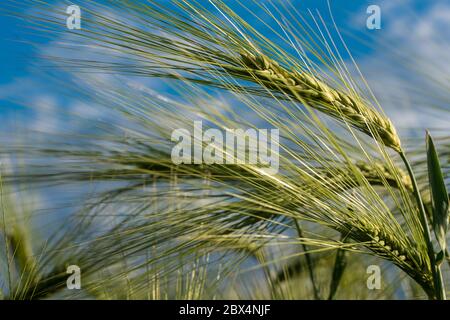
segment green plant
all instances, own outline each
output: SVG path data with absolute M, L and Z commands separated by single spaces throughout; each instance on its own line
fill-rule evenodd
M 336 52 L 326 50 L 328 44 L 309 25 L 273 18 L 287 36 L 280 39 L 290 50 L 284 50 L 261 34 L 220 1 L 211 1 L 209 7 L 194 1 L 174 1 L 175 7 L 164 7 L 156 2 L 112 1 L 109 9 L 129 13 L 117 20 L 99 13 L 105 6 L 92 4 L 87 6 L 86 28 L 74 35 L 107 51 L 99 60 L 57 57 L 53 60 L 74 71 L 103 72 L 177 80 L 177 100 L 138 90 L 123 83 L 119 85 L 92 80 L 86 84 L 97 90 L 89 96 L 86 88 L 80 88 L 89 100 L 114 110 L 126 124 L 108 124 L 110 129 L 84 138 L 73 138 L 74 146 L 61 141 L 43 146 L 24 145 L 30 159 L 53 160 L 53 167 L 32 165 L 26 174 L 6 176 L 12 182 L 32 180 L 45 185 L 53 183 L 92 183 L 106 186 L 107 190 L 93 195 L 87 210 L 94 218 L 126 209 L 127 218 L 119 220 L 103 237 L 93 239 L 96 256 L 85 260 L 93 275 L 112 261 L 128 261 L 137 255 L 142 258 L 112 277 L 121 282 L 131 276 L 130 272 L 152 267 L 162 279 L 179 267 L 178 255 L 192 261 L 203 255 L 213 255 L 223 251 L 228 267 L 221 275 L 230 278 L 237 263 L 254 256 L 265 273 L 271 297 L 277 297 L 277 289 L 270 276 L 272 267 L 278 267 L 290 254 L 280 249 L 280 256 L 267 260 L 272 244 L 287 237 L 305 259 L 314 298 L 322 298 L 314 257 L 319 251 L 336 250 L 337 256 L 332 270 L 328 298 L 335 295 L 345 267 L 343 251 L 349 254 L 364 252 L 395 265 L 417 283 L 431 299 L 446 299 L 440 265 L 444 253 L 446 209 L 435 205 L 444 199 L 445 184 L 439 174 L 437 156 L 433 153 L 430 175 L 434 226 L 439 230 L 440 256 L 436 260 L 423 194 L 392 122 L 379 110 L 375 97 L 364 95 L 348 71 L 342 57 Z M 281 130 L 279 174 L 268 174 L 258 165 L 176 165 L 171 161 L 169 144 L 171 131 L 199 118 L 216 128 L 258 127 L 253 118 Z M 50 31 L 57 27 L 62 13 L 41 2 L 49 14 L 31 17 L 39 25 Z M 217 99 L 215 88 L 226 89 L 239 104 L 237 108 Z M 305 51 L 292 53 L 292 38 Z M 312 233 L 304 229 L 311 222 L 319 228 Z M 241 110 L 251 113 L 252 117 L 240 117 Z M 152 248 L 156 248 L 152 255 L 141 257 Z M 148 270 L 136 283 L 149 275 Z M 121 186 L 109 186 L 111 180 Z M 407 174 L 400 168 L 403 161 Z

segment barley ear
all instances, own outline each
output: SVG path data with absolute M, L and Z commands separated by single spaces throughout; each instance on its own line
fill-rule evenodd
M 366 103 L 344 92 L 334 89 L 314 76 L 306 72 L 290 71 L 282 67 L 276 62 L 261 54 L 241 53 L 241 57 L 242 67 L 234 68 L 227 68 L 227 71 L 233 74 L 244 78 L 248 80 L 256 81 L 268 89 L 274 90 L 287 96 L 291 99 L 306 103 L 311 107 L 331 116 L 338 119 L 343 119 L 347 121 L 354 127 L 374 138 L 374 131 L 378 135 L 385 146 L 393 149 L 399 153 L 401 150 L 401 143 L 394 126 L 389 119 L 372 108 Z

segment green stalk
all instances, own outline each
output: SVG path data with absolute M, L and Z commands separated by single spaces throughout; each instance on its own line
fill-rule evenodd
M 425 240 L 427 243 L 427 248 L 432 270 L 434 284 L 435 290 L 435 295 L 436 299 L 441 300 L 445 300 L 446 296 L 445 289 L 443 283 L 443 279 L 441 271 L 440 266 L 436 264 L 436 260 L 430 232 L 428 225 L 427 217 L 424 206 L 415 177 L 410 164 L 406 157 L 406 156 L 402 149 L 399 153 L 406 167 L 412 183 L 413 187 L 414 195 L 416 199 L 419 209 L 420 215 L 420 219 L 424 233 Z
M 343 248 L 338 248 L 336 254 L 330 285 L 328 300 L 332 300 L 337 292 L 343 274 L 347 264 L 347 253 Z M 346 240 L 347 236 L 341 233 L 340 241 L 347 242 Z
M 316 283 L 313 266 L 312 267 L 312 262 L 307 246 L 303 243 L 302 242 L 302 246 L 304 253 L 305 251 L 305 256 L 307 261 L 307 265 L 311 283 L 312 283 L 314 294 L 315 299 L 317 300 L 321 300 Z M 294 219 L 295 224 L 299 238 L 304 238 L 302 230 L 297 219 Z

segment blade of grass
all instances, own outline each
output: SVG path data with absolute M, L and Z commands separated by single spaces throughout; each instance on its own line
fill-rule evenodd
M 445 291 L 444 291 L 442 275 L 440 269 L 436 268 L 436 261 L 432 242 L 426 213 L 424 205 L 420 193 L 414 173 L 410 164 L 403 150 L 399 152 L 399 153 L 406 167 L 411 179 L 413 185 L 414 195 L 419 209 L 420 219 L 422 225 L 424 236 L 427 246 L 428 254 L 431 265 L 435 290 L 436 299 L 441 300 L 445 300 Z
M 427 131 L 427 152 L 428 168 L 429 184 L 432 197 L 433 225 L 434 231 L 442 252 L 443 253 L 446 249 L 446 235 L 448 227 L 448 206 L 449 200 L 437 152 L 436 151 L 433 140 L 429 133 Z

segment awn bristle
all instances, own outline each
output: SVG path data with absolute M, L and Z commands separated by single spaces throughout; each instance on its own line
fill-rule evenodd
M 344 119 L 359 130 L 367 134 L 372 137 L 374 131 L 379 135 L 384 145 L 393 149 L 399 152 L 401 148 L 400 140 L 393 125 L 390 120 L 377 112 L 366 104 L 357 100 L 350 95 L 334 89 L 325 83 L 306 73 L 301 73 L 297 71 L 289 71 L 283 68 L 276 62 L 263 55 L 256 55 L 245 53 L 241 53 L 241 61 L 245 67 L 241 68 L 230 68 L 229 72 L 258 80 L 265 87 L 271 89 L 279 90 L 288 95 L 293 99 L 297 100 L 321 111 L 335 118 Z

